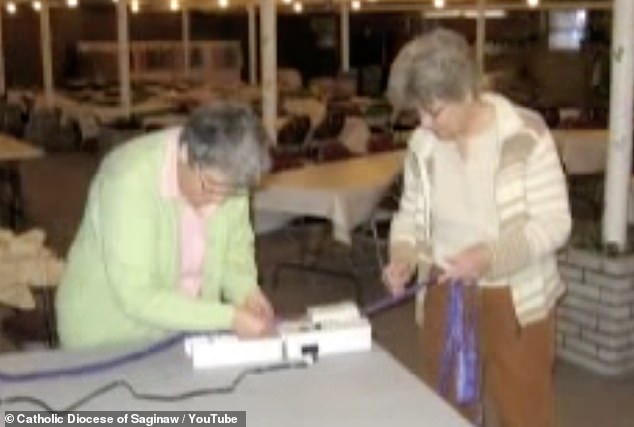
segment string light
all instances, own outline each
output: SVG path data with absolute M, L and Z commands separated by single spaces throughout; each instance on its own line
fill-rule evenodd
M 66 3 L 69 8 L 74 8 L 78 6 L 78 0 L 66 0 Z
M 539 4 L 539 0 L 527 0 L 527 3 L 529 7 L 534 8 L 538 6 Z
M 293 5 L 293 9 L 295 12 L 296 13 L 302 13 L 303 9 L 303 4 L 299 2 L 295 2 Z
M 229 5 L 229 1 L 227 0 L 218 0 L 218 3 L 219 7 L 223 8 L 223 9 L 228 7 Z
M 17 8 L 15 3 L 13 2 L 8 2 L 6 5 L 6 9 L 8 13 L 13 15 L 14 14 L 17 12 Z
M 41 11 L 42 5 L 40 1 L 37 0 L 32 2 L 32 8 L 36 11 L 38 12 Z
M 179 0 L 170 0 L 170 10 L 173 11 L 177 11 L 180 9 L 180 5 Z
M 433 3 L 435 8 L 444 8 L 445 6 L 445 0 L 434 0 L 434 2 Z
M 140 9 L 139 1 L 137 0 L 132 0 L 130 7 L 133 14 L 134 13 L 138 13 Z
M 352 10 L 359 10 L 361 7 L 361 1 L 359 0 L 354 0 L 351 2 L 351 6 Z

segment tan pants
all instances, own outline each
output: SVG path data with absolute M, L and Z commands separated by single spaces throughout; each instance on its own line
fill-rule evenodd
M 455 396 L 454 389 L 450 387 L 449 399 L 451 404 L 474 423 L 478 422 L 479 414 L 483 414 L 485 426 L 514 427 L 555 427 L 553 378 L 555 331 L 554 312 L 542 321 L 521 328 L 515 315 L 509 288 L 487 288 L 468 287 L 465 293 L 465 304 L 475 304 L 478 311 L 478 331 L 481 367 L 481 403 L 472 407 L 461 407 L 452 400 Z M 427 290 L 424 303 L 424 321 L 421 331 L 422 360 L 423 376 L 429 386 L 438 391 L 440 365 L 444 344 L 444 333 L 449 295 L 449 286 L 436 284 Z

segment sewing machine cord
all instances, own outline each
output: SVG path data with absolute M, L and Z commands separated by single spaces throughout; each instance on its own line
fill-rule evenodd
M 249 368 L 242 371 L 232 380 L 230 384 L 213 388 L 205 388 L 197 389 L 177 394 L 167 395 L 138 392 L 128 381 L 119 379 L 106 384 L 85 395 L 73 403 L 61 409 L 55 409 L 43 400 L 30 396 L 20 396 L 18 395 L 0 399 L 0 407 L 4 404 L 6 405 L 24 403 L 30 404 L 50 413 L 59 413 L 75 411 L 85 404 L 99 396 L 118 388 L 123 388 L 128 391 L 131 396 L 138 400 L 161 402 L 177 402 L 197 397 L 215 394 L 230 394 L 234 392 L 242 381 L 247 377 L 253 375 L 259 375 L 275 371 L 304 368 L 310 365 L 305 361 L 295 361 Z
M 239 373 L 229 385 L 212 388 L 204 388 L 173 395 L 162 395 L 137 392 L 132 385 L 125 380 L 119 379 L 103 385 L 62 409 L 55 409 L 43 400 L 30 396 L 11 396 L 4 398 L 0 397 L 0 406 L 23 403 L 30 404 L 51 413 L 74 411 L 95 398 L 117 388 L 124 388 L 136 399 L 141 400 L 167 402 L 180 401 L 201 396 L 215 394 L 228 394 L 234 392 L 245 377 L 260 374 L 287 369 L 305 368 L 309 363 L 305 361 L 298 362 L 288 362 L 245 369 Z M 18 373 L 0 372 L 0 383 L 19 383 L 67 377 L 75 377 L 98 373 L 130 363 L 144 359 L 167 350 L 182 341 L 187 336 L 192 334 L 180 333 L 158 342 L 144 349 L 124 354 L 111 359 L 88 364 L 65 368 Z M 383 312 L 405 301 L 416 294 L 425 284 L 420 283 L 409 287 L 401 295 L 385 297 L 365 307 L 361 311 L 364 316 L 371 317 Z

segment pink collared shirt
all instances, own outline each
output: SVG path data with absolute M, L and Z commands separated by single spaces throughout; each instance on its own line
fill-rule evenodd
M 186 295 L 196 298 L 200 296 L 203 274 L 204 261 L 206 254 L 206 222 L 213 213 L 213 209 L 197 210 L 190 205 L 183 197 L 179 188 L 177 171 L 178 151 L 178 141 L 179 129 L 168 133 L 167 149 L 165 161 L 162 171 L 161 194 L 167 198 L 182 199 L 182 205 L 179 228 L 180 248 L 180 288 Z

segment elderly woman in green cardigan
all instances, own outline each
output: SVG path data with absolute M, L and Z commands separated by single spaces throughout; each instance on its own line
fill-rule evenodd
M 254 254 L 254 239 L 249 212 L 249 190 L 270 167 L 264 132 L 258 119 L 247 107 L 229 103 L 215 103 L 195 111 L 184 126 L 141 136 L 117 148 L 105 158 L 91 185 L 84 216 L 68 256 L 67 267 L 57 294 L 56 309 L 59 337 L 63 347 L 81 347 L 111 345 L 158 339 L 176 331 L 234 330 L 240 336 L 251 337 L 266 334 L 272 326 L 274 314 L 271 306 L 259 288 Z

